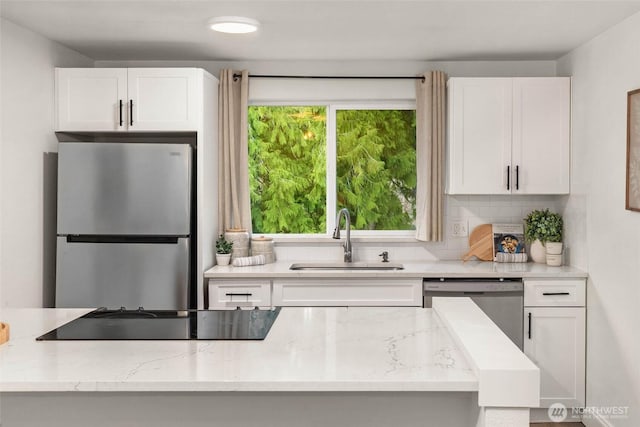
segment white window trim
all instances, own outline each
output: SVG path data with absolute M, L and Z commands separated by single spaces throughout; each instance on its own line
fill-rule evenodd
M 322 106 L 326 108 L 326 145 L 326 233 L 308 234 L 260 233 L 258 234 L 273 238 L 277 242 L 286 242 L 305 241 L 309 243 L 335 242 L 331 235 L 336 226 L 335 222 L 337 211 L 336 159 L 337 153 L 336 128 L 335 118 L 337 110 L 416 110 L 416 100 L 381 100 L 359 101 L 287 101 L 279 100 L 277 101 L 250 101 L 249 106 Z M 351 236 L 356 241 L 379 242 L 415 242 L 415 230 L 351 230 Z

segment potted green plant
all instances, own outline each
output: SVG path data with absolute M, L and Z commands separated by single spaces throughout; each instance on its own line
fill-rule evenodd
M 216 242 L 216 263 L 219 265 L 228 265 L 230 261 L 233 246 L 233 242 L 231 242 L 225 239 L 224 235 L 220 234 Z
M 530 253 L 531 257 L 534 262 L 542 263 L 547 262 L 547 254 L 559 256 L 562 252 L 563 226 L 563 220 L 561 215 L 545 209 L 546 210 L 534 210 L 528 214 L 525 220 L 525 240 L 531 244 Z

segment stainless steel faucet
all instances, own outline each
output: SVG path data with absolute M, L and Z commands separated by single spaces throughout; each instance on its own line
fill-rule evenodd
M 345 217 L 346 240 L 343 246 L 344 248 L 344 262 L 348 263 L 352 262 L 352 247 L 350 235 L 351 221 L 349 212 L 347 208 L 343 208 L 337 213 L 336 222 L 336 226 L 334 230 L 333 237 L 335 239 L 340 239 L 340 225 L 341 215 Z

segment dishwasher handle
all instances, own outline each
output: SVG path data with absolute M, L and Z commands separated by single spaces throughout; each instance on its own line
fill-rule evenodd
M 442 282 L 440 283 L 449 282 L 522 282 L 523 279 L 520 277 L 462 277 L 458 278 L 446 277 L 430 277 L 426 278 L 423 278 L 423 282 Z
M 446 280 L 442 281 L 438 280 L 423 280 L 423 288 L 424 292 L 435 293 L 491 293 L 506 292 L 523 293 L 524 286 L 521 280 L 484 280 L 480 281 L 476 280 Z

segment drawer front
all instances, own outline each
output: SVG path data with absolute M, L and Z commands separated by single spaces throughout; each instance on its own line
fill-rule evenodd
M 231 309 L 247 307 L 263 307 L 267 308 L 271 306 L 271 286 L 269 281 L 223 281 L 209 280 L 209 309 Z
M 275 280 L 273 284 L 273 306 L 413 306 L 418 307 L 422 306 L 422 279 L 392 280 L 373 280 L 369 279 L 357 280 L 328 279 L 328 280 L 313 279 L 300 281 Z
M 554 279 L 550 280 L 538 279 L 524 279 L 524 306 L 585 306 L 586 298 L 586 283 L 585 279 L 570 279 L 562 280 Z

